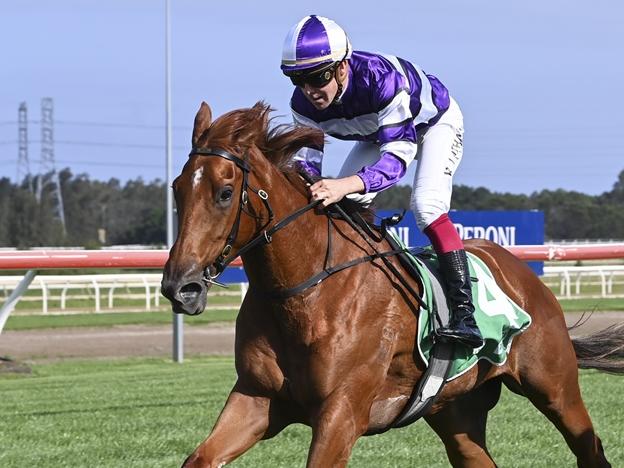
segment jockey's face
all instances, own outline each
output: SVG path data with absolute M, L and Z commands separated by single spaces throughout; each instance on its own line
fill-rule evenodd
M 338 82 L 342 83 L 343 89 L 347 87 L 348 65 L 347 61 L 343 61 L 337 66 L 334 77 L 328 83 L 321 87 L 315 87 L 306 82 L 303 86 L 300 86 L 305 96 L 314 106 L 317 110 L 324 110 L 333 102 L 336 97 L 339 90 Z

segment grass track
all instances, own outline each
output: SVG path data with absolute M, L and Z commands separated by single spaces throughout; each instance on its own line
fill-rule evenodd
M 233 358 L 188 358 L 183 365 L 155 359 L 107 361 L 73 361 L 36 365 L 32 376 L 0 376 L 0 466 L 5 468 L 22 467 L 176 467 L 208 433 L 235 379 Z M 575 463 L 558 431 L 524 399 L 504 391 L 501 401 L 490 416 L 488 437 L 490 450 L 501 467 L 573 467 Z M 360 439 L 353 452 L 350 467 L 377 467 L 448 466 L 442 445 L 426 424 L 419 422 L 407 428 L 392 431 L 384 435 Z M 590 372 L 582 372 L 581 379 L 584 397 L 613 467 L 624 466 L 621 390 L 624 382 L 621 378 Z M 304 467 L 311 430 L 302 426 L 292 426 L 272 440 L 262 442 L 230 466 L 238 467 Z
M 581 298 L 577 299 L 559 299 L 559 302 L 564 312 L 586 312 L 617 311 L 624 311 L 624 298 Z
M 77 327 L 111 327 L 119 325 L 166 325 L 171 323 L 171 312 L 158 311 L 142 312 L 87 313 L 64 315 L 22 315 L 15 313 L 10 317 L 5 326 L 5 330 L 20 330 Z M 624 311 L 624 299 L 575 299 L 559 301 L 565 312 L 579 312 Z M 192 317 L 185 317 L 185 323 L 191 325 L 203 325 L 216 322 L 234 322 L 238 311 L 234 309 L 218 309 L 208 309 L 200 315 Z
M 110 327 L 122 325 L 169 325 L 172 321 L 172 312 L 153 312 L 131 312 L 95 313 L 64 315 L 13 315 L 6 323 L 5 330 L 23 330 L 80 327 Z M 229 322 L 232 326 L 237 314 L 238 310 L 210 309 L 200 315 L 192 317 L 185 317 L 184 322 L 189 325 L 203 325 L 218 322 Z

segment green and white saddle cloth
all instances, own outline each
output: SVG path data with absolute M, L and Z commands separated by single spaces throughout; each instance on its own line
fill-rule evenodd
M 475 308 L 475 319 L 485 341 L 484 346 L 479 349 L 473 350 L 461 345 L 456 345 L 453 358 L 447 381 L 450 381 L 468 371 L 481 359 L 485 359 L 495 365 L 501 365 L 505 363 L 514 337 L 526 330 L 531 323 L 531 317 L 505 294 L 496 283 L 487 265 L 475 255 L 468 253 L 470 275 L 478 280 L 472 282 L 472 291 Z M 433 330 L 430 312 L 421 308 L 418 324 L 418 335 L 417 340 L 419 353 L 424 362 L 429 362 L 429 357 L 433 344 Z M 424 287 L 423 299 L 430 310 L 435 310 L 429 270 L 418 257 L 411 256 L 421 275 Z

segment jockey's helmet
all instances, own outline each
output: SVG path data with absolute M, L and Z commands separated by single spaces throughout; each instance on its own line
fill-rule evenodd
M 352 48 L 346 32 L 335 22 L 322 16 L 311 15 L 303 18 L 291 28 L 285 39 L 283 47 L 281 67 L 284 74 L 290 77 L 294 84 L 298 84 L 298 78 L 317 76 L 319 85 L 326 78 L 331 79 L 335 66 L 342 61 L 351 57 Z M 326 71 L 331 73 L 322 73 Z

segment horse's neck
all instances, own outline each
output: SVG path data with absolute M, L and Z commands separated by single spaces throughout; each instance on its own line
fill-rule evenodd
M 253 249 L 242 257 L 251 286 L 271 290 L 288 288 L 298 284 L 316 273 L 322 268 L 327 246 L 327 221 L 325 217 L 317 215 L 311 210 L 300 216 L 274 234 L 270 243 L 260 248 Z M 267 186 L 271 186 L 272 190 L 269 194 L 269 199 L 274 211 L 274 223 L 286 218 L 308 202 L 307 198 L 294 188 L 290 182 L 281 174 L 276 174 L 277 170 L 273 168 L 274 173 L 271 181 L 266 182 Z

